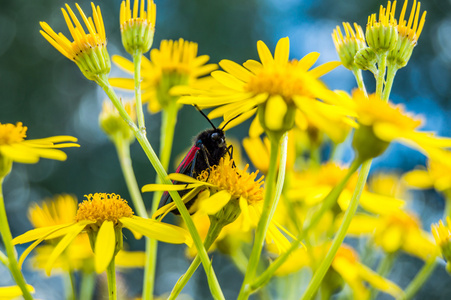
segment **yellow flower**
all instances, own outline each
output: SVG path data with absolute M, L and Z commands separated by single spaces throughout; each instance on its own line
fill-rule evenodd
M 421 2 L 418 2 L 418 5 L 415 0 L 412 6 L 411 13 L 408 21 L 404 19 L 405 13 L 407 8 L 408 0 L 405 0 L 401 13 L 397 27 L 398 35 L 398 41 L 394 49 L 390 51 L 387 57 L 387 62 L 395 65 L 398 69 L 404 67 L 409 60 L 413 50 L 417 43 L 418 39 L 421 34 L 425 22 L 426 12 L 425 10 L 419 20 Z
M 258 136 L 261 131 L 261 128 L 275 132 L 283 132 L 291 129 L 295 121 L 304 121 L 303 114 L 320 119 L 345 120 L 348 112 L 339 107 L 330 105 L 316 100 L 317 98 L 334 102 L 336 98 L 335 94 L 328 90 L 318 78 L 340 65 L 340 62 L 330 62 L 313 69 L 309 70 L 318 58 L 319 53 L 310 53 L 300 60 L 289 60 L 289 38 L 281 38 L 277 44 L 274 57 L 268 48 L 262 41 L 258 41 L 257 48 L 261 62 L 250 60 L 246 61 L 242 66 L 230 60 L 221 60 L 220 65 L 224 71 L 215 71 L 210 75 L 218 82 L 197 90 L 192 88 L 178 89 L 177 93 L 189 95 L 181 98 L 178 102 L 185 104 L 196 104 L 200 107 L 218 107 L 210 113 L 209 117 L 214 118 L 223 116 L 225 123 L 236 117 L 230 124 L 229 128 L 242 122 L 258 112 L 258 116 L 251 127 L 256 132 L 250 132 L 250 136 Z
M 334 28 L 332 36 L 335 47 L 343 66 L 351 70 L 356 69 L 354 58 L 358 51 L 366 47 L 365 37 L 362 29 L 357 23 L 353 23 L 355 30 L 352 27 L 348 22 L 343 22 L 343 27 L 345 31 L 346 35 L 344 37 L 339 26 L 337 26 L 335 30 Z
M 103 272 L 117 253 L 122 247 L 122 227 L 130 229 L 138 239 L 143 235 L 165 242 L 172 243 L 185 243 L 190 245 L 192 241 L 187 231 L 179 227 L 158 222 L 154 220 L 146 219 L 135 216 L 132 210 L 128 205 L 126 200 L 115 194 L 96 193 L 85 196 L 87 199 L 80 204 L 74 220 L 65 224 L 43 227 L 31 230 L 13 240 L 13 244 L 22 244 L 32 241 L 36 241 L 25 250 L 20 259 L 19 263 L 22 264 L 27 255 L 40 243 L 44 240 L 59 238 L 61 239 L 52 252 L 45 266 L 46 273 L 49 275 L 54 264 L 58 258 L 80 233 L 87 232 L 93 249 L 95 254 L 95 268 L 98 273 Z
M 290 180 L 290 184 L 285 194 L 292 203 L 301 203 L 309 207 L 320 204 L 330 191 L 346 176 L 349 169 L 332 162 L 329 162 L 318 167 L 313 167 L 302 172 L 295 172 Z M 404 206 L 405 202 L 401 199 L 368 191 L 366 187 L 362 193 L 360 201 L 361 207 L 368 211 L 376 214 L 396 211 Z M 338 204 L 342 210 L 346 210 L 349 204 L 357 182 L 357 174 L 353 174 L 348 183 L 338 198 Z
M 376 16 L 376 12 L 368 17 L 366 32 L 366 39 L 369 46 L 377 53 L 382 53 L 394 49 L 398 40 L 397 22 L 394 16 L 395 11 L 396 7 L 396 0 L 392 6 L 389 0 L 386 9 L 381 4 L 379 12 L 379 20 Z
M 25 163 L 37 163 L 40 158 L 46 158 L 64 161 L 68 156 L 62 151 L 56 148 L 79 147 L 79 145 L 74 143 L 77 139 L 70 136 L 57 136 L 39 139 L 25 140 L 26 134 L 28 128 L 19 122 L 15 125 L 9 123 L 5 124 L 0 124 L 0 175 L 2 177 L 8 173 L 12 162 Z
M 195 86 L 204 81 L 201 77 L 218 68 L 216 64 L 206 64 L 209 59 L 208 55 L 197 56 L 198 47 L 197 43 L 186 41 L 180 38 L 178 41 L 168 40 L 161 41 L 160 45 L 160 49 L 152 49 L 150 53 L 150 60 L 143 56 L 142 65 L 142 80 L 141 84 L 143 93 L 142 96 L 143 103 L 148 103 L 148 108 L 151 113 L 155 113 L 167 107 L 168 103 L 177 100 L 179 96 L 173 96 L 169 94 L 172 87 L 182 85 Z M 114 87 L 126 89 L 130 90 L 134 90 L 134 80 L 123 78 L 113 78 L 109 81 Z M 113 62 L 126 72 L 133 74 L 134 70 L 134 66 L 132 62 L 120 56 L 113 56 Z
M 88 33 L 86 33 L 78 19 L 70 7 L 66 4 L 67 13 L 63 7 L 62 11 L 64 18 L 74 41 L 72 42 L 61 33 L 57 34 L 46 22 L 40 22 L 42 29 L 40 32 L 47 41 L 66 57 L 76 63 L 84 75 L 90 80 L 94 80 L 100 75 L 107 75 L 110 71 L 111 65 L 108 53 L 106 49 L 107 42 L 105 32 L 103 20 L 99 6 L 95 7 L 94 3 L 91 2 L 93 17 L 88 19 L 78 4 L 76 6 L 86 26 Z
M 421 118 L 410 115 L 404 112 L 403 106 L 399 105 L 393 105 L 382 100 L 374 94 L 367 97 L 361 90 L 356 90 L 353 94 L 355 105 L 354 109 L 357 114 L 358 123 L 360 124 L 354 135 L 353 145 L 362 159 L 368 159 L 379 155 L 383 153 L 390 142 L 397 141 L 421 152 L 430 157 L 436 157 L 443 160 L 442 148 L 446 148 L 451 147 L 451 139 L 435 136 L 434 133 L 417 131 L 418 127 L 423 123 Z
M 133 55 L 134 51 L 138 50 L 142 53 L 149 51 L 152 46 L 155 28 L 156 12 L 156 6 L 153 0 L 146 0 L 148 1 L 141 0 L 141 4 L 139 10 L 139 18 L 138 15 L 138 6 L 139 0 L 134 1 L 133 12 L 133 16 L 130 7 L 130 0 L 122 1 L 120 11 L 120 26 L 123 45 L 127 52 Z M 143 8 L 146 1 L 147 3 L 147 11 Z
M 361 214 L 356 214 L 352 220 L 348 233 L 349 236 L 358 235 L 373 235 L 375 244 L 379 245 L 385 252 L 392 253 L 402 250 L 425 261 L 431 257 L 438 255 L 437 249 L 430 234 L 423 230 L 419 219 L 412 214 L 400 210 L 378 216 L 373 216 Z M 340 221 L 339 219 L 337 223 L 337 229 Z
M 6 286 L 4 287 L 0 287 L 0 299 L 3 300 L 11 300 L 16 299 L 21 296 L 23 295 L 21 290 L 20 287 L 16 286 Z M 26 285 L 28 290 L 32 293 L 34 293 L 34 288 L 30 285 Z
M 354 249 L 344 243 L 340 247 L 332 263 L 331 268 L 328 272 L 335 271 L 349 286 L 353 293 L 353 299 L 369 299 L 370 293 L 366 283 L 379 290 L 395 297 L 400 297 L 403 293 L 401 288 L 391 281 L 381 276 L 360 262 L 357 254 Z M 330 244 L 324 244 L 318 247 L 315 247 L 312 251 L 313 256 L 308 255 L 305 249 L 297 249 L 275 273 L 279 276 L 283 276 L 297 271 L 304 267 L 313 267 L 314 263 L 313 260 L 320 261 L 326 254 Z M 328 281 L 329 289 L 332 282 Z M 341 285 L 338 281 L 336 284 Z
M 35 228 L 39 228 L 67 224 L 73 222 L 77 214 L 78 200 L 72 195 L 61 194 L 45 200 L 41 205 L 35 204 L 29 208 L 29 218 L 32 224 Z M 88 235 L 83 232 L 76 237 L 64 251 L 64 254 L 59 256 L 53 265 L 53 269 L 59 269 L 67 271 L 72 270 L 82 270 L 87 273 L 94 272 L 94 255 L 91 249 Z M 60 239 L 47 240 L 48 245 L 41 245 L 35 250 L 35 254 L 31 260 L 31 264 L 34 268 L 45 270 L 47 262 Z M 120 251 L 116 257 L 116 267 L 142 267 L 144 264 L 143 252 L 132 252 Z
M 171 190 L 191 190 L 181 200 L 186 203 L 194 199 L 197 201 L 191 206 L 189 211 L 193 213 L 197 211 L 220 218 L 226 219 L 240 223 L 243 231 L 247 231 L 251 228 L 255 228 L 259 220 L 261 214 L 263 202 L 263 176 L 256 180 L 258 172 L 247 173 L 248 164 L 243 170 L 238 170 L 234 165 L 233 160 L 226 160 L 221 158 L 219 164 L 211 167 L 211 169 L 202 172 L 197 179 L 178 173 L 169 174 L 169 179 L 183 184 L 175 185 L 153 184 L 146 185 L 142 189 L 143 192 L 160 190 L 164 191 Z M 273 244 L 281 252 L 289 247 L 290 243 L 278 229 L 278 224 L 273 222 L 269 226 L 267 237 L 267 244 Z M 154 217 L 162 215 L 164 216 L 177 207 L 172 201 L 155 212 Z
M 438 224 L 431 224 L 431 230 L 437 245 L 440 249 L 443 256 L 448 262 L 447 267 L 448 272 L 451 272 L 451 221 L 450 217 L 446 217 L 446 227 L 443 223 L 441 219 Z

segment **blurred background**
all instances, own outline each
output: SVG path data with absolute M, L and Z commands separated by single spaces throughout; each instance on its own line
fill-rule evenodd
M 70 135 L 79 138 L 80 148 L 67 149 L 68 159 L 64 162 L 42 160 L 36 165 L 14 165 L 13 170 L 4 183 L 4 194 L 13 237 L 32 228 L 25 214 L 29 204 L 59 193 L 75 194 L 80 201 L 86 193 L 113 192 L 129 198 L 114 148 L 98 126 L 98 117 L 105 95 L 94 83 L 85 79 L 76 65 L 57 52 L 39 33 L 39 21 L 45 21 L 57 32 L 69 34 L 60 9 L 65 3 L 57 0 L 2 0 L 0 4 L 0 123 L 23 122 L 28 128 L 28 139 L 59 135 Z M 318 64 L 338 59 L 331 37 L 332 30 L 343 21 L 356 22 L 365 28 L 368 15 L 378 11 L 381 4 L 385 6 L 387 2 L 379 0 L 360 1 L 356 0 L 339 1 L 327 0 L 308 1 L 296 0 L 175 0 L 167 1 L 155 0 L 157 7 L 157 22 L 153 47 L 158 47 L 161 40 L 182 38 L 199 43 L 199 54 L 209 54 L 211 62 L 216 63 L 225 58 L 241 63 L 248 59 L 258 59 L 256 41 L 263 40 L 273 52 L 279 38 L 289 36 L 291 46 L 290 58 L 300 58 L 313 50 L 321 53 Z M 435 131 L 444 136 L 451 136 L 451 0 L 428 0 L 421 3 L 422 10 L 427 10 L 426 24 L 409 64 L 397 73 L 391 98 L 394 103 L 404 103 L 408 110 L 424 116 L 427 121 L 425 129 Z M 182 248 L 162 245 L 159 252 L 156 295 L 168 292 L 190 263 L 183 256 Z M 190 147 L 193 136 L 210 125 L 191 107 L 185 107 L 180 111 L 175 136 L 173 158 Z M 403 172 L 425 164 L 424 156 L 401 146 L 392 145 L 383 157 L 376 159 L 372 170 L 395 170 Z M 99 1 L 106 28 L 109 55 L 118 54 L 129 57 L 122 48 L 118 22 L 120 0 Z M 443 211 L 443 199 L 433 191 L 416 194 L 416 200 L 411 204 L 422 219 L 425 230 L 429 231 L 431 222 L 437 222 Z M 28 282 L 35 286 L 37 299 L 63 299 L 64 291 L 53 288 L 62 280 L 26 268 L 25 273 Z M 418 295 L 417 299 L 451 299 L 450 277 L 440 265 Z M 242 278 L 225 257 L 215 253 L 213 265 L 224 267 L 215 267 L 220 281 L 229 280 L 224 296 L 231 299 L 236 297 Z M 390 277 L 402 287 L 406 286 L 422 264 L 419 260 L 402 255 Z M 132 155 L 139 185 L 154 182 L 155 173 L 138 144 L 132 144 Z M 350 91 L 356 86 L 352 73 L 342 66 L 322 78 L 330 88 Z M 197 299 L 209 299 L 203 271 L 195 273 L 198 280 L 190 283 L 184 291 Z M 160 114 L 146 116 L 148 138 L 155 149 L 159 149 Z M 140 295 L 142 270 L 132 270 L 126 274 L 127 292 L 130 297 Z M 227 135 L 242 139 L 247 133 L 247 126 L 229 130 Z M 0 286 L 11 283 L 9 273 L 0 265 Z M 374 90 L 372 74 L 365 74 L 369 92 Z M 86 14 L 91 14 L 89 1 L 79 1 Z M 144 242 L 140 241 L 129 246 L 134 250 L 143 250 Z M 123 74 L 113 65 L 112 76 Z M 152 195 L 148 193 L 143 196 L 146 201 L 151 201 Z M 402 3 L 398 3 L 398 16 Z

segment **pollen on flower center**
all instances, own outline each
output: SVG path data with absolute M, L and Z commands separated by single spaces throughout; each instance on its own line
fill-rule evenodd
M 221 190 L 226 190 L 231 194 L 233 198 L 239 199 L 241 197 L 245 198 L 250 203 L 254 203 L 263 200 L 263 180 L 264 176 L 262 176 L 257 180 L 255 180 L 258 174 L 258 171 L 250 173 L 250 174 L 246 172 L 249 166 L 248 164 L 242 171 L 237 169 L 234 165 L 233 160 L 225 160 L 222 158 L 218 165 L 213 166 L 210 170 L 204 170 L 197 178 L 198 180 L 210 183 L 216 186 Z
M 87 220 L 94 221 L 100 224 L 106 221 L 111 221 L 116 224 L 120 218 L 125 217 L 130 217 L 134 214 L 132 210 L 125 200 L 120 197 L 120 195 L 103 193 L 97 193 L 93 194 L 85 195 L 87 199 L 80 203 L 79 206 L 76 217 L 76 221 Z
M 271 95 L 282 95 L 286 101 L 290 101 L 294 95 L 300 95 L 309 96 L 311 94 L 307 88 L 306 79 L 296 68 L 298 61 L 296 60 L 292 60 L 283 68 L 277 68 L 275 65 L 274 68 L 264 69 L 260 72 L 251 78 L 245 87 L 245 90 L 256 93 L 267 93 Z
M 19 122 L 15 125 L 9 123 L 7 124 L 1 124 L 0 122 L 0 145 L 4 145 L 18 143 L 22 142 L 26 136 L 27 127 L 23 126 L 21 122 Z

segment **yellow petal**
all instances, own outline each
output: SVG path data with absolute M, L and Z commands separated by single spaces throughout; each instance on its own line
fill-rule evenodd
M 243 66 L 249 70 L 253 73 L 256 74 L 260 72 L 263 68 L 262 64 L 260 62 L 253 60 L 247 60 L 244 64 L 243 62 Z
M 121 56 L 117 55 L 113 55 L 112 58 L 113 63 L 114 63 L 120 68 L 130 74 L 133 74 L 134 72 L 134 66 L 133 62 Z
M 243 92 L 244 92 L 244 82 L 226 72 L 222 71 L 215 71 L 211 73 L 211 76 L 225 86 L 236 91 Z
M 104 221 L 99 230 L 96 238 L 95 247 L 95 267 L 97 274 L 101 273 L 106 270 L 112 259 L 114 254 L 116 241 L 116 236 L 113 221 Z
M 112 86 L 117 88 L 129 90 L 133 90 L 134 88 L 134 81 L 133 79 L 119 78 L 111 78 L 110 77 L 109 82 Z
M 202 200 L 204 201 L 199 202 L 199 210 L 209 215 L 212 215 L 216 213 L 221 209 L 227 204 L 231 197 L 231 195 L 228 191 L 224 190 L 222 190 L 214 194 L 207 199 Z
M 45 269 L 47 275 L 50 276 L 51 270 L 53 265 L 59 256 L 69 245 L 84 228 L 85 228 L 86 224 L 81 222 L 79 222 L 71 226 L 72 230 L 62 238 L 55 248 L 52 252 L 46 264 Z
M 124 227 L 129 229 L 134 230 L 148 237 L 152 238 L 168 243 L 172 243 L 176 244 L 185 243 L 190 247 L 192 244 L 192 240 L 188 232 L 184 229 L 177 226 L 159 222 L 152 219 L 145 219 L 138 217 L 127 218 L 123 217 L 125 218 L 120 218 L 120 222 L 124 225 Z
M 328 73 L 337 67 L 341 65 L 341 62 L 337 61 L 333 61 L 321 65 L 309 71 L 309 75 L 311 75 L 316 78 L 318 78 Z
M 255 108 L 243 113 L 231 121 L 229 123 L 229 120 L 225 120 L 220 124 L 219 128 L 223 128 L 227 122 L 227 124 L 228 124 L 226 128 L 224 128 L 224 131 L 228 130 L 242 123 L 251 117 L 256 113 L 257 109 L 258 108 Z
M 225 60 L 221 60 L 219 64 L 221 67 L 223 69 L 240 80 L 246 82 L 248 82 L 252 76 L 253 76 L 251 72 L 250 72 L 240 65 L 232 61 L 224 59 Z
M 307 71 L 316 61 L 320 55 L 318 52 L 311 52 L 303 57 L 303 58 L 299 60 L 299 63 L 298 63 L 302 70 L 303 70 Z
M 200 184 L 148 184 L 142 187 L 142 192 L 165 191 L 177 191 L 189 189 L 202 185 L 204 185 L 199 183 Z
M 115 257 L 115 263 L 117 267 L 124 268 L 142 268 L 145 264 L 145 253 L 141 251 L 136 251 L 132 252 L 126 251 L 119 251 Z
M 390 214 L 399 210 L 404 207 L 406 201 L 396 198 L 372 193 L 365 191 L 363 191 L 360 202 L 360 205 L 366 210 L 375 214 L 382 215 Z
M 358 265 L 359 273 L 363 280 L 364 280 L 374 287 L 381 291 L 382 291 L 391 295 L 397 299 L 404 294 L 404 293 L 400 287 L 391 281 L 381 276 L 366 266 L 359 263 Z
M 19 286 L 9 286 L 5 287 L 0 287 L 0 299 L 5 299 L 3 300 L 10 299 L 11 299 L 22 296 L 22 291 Z M 28 291 L 29 291 L 33 294 L 35 290 L 34 290 L 33 286 L 27 284 L 26 286 Z
M 403 180 L 410 186 L 414 188 L 423 189 L 428 189 L 433 187 L 434 186 L 434 182 L 430 175 L 428 171 L 424 170 L 413 170 L 403 175 Z
M 281 38 L 278 42 L 276 46 L 274 57 L 276 64 L 280 65 L 284 65 L 288 62 L 289 56 L 289 39 L 290 38 L 286 37 L 285 38 Z
M 266 67 L 271 66 L 274 62 L 274 60 L 270 51 L 266 45 L 263 41 L 259 40 L 257 43 L 257 48 L 258 52 L 261 62 L 265 68 Z
M 265 114 L 265 124 L 268 129 L 276 131 L 281 129 L 283 125 L 284 121 L 288 108 L 288 107 L 281 95 L 274 95 L 269 98 L 266 105 Z

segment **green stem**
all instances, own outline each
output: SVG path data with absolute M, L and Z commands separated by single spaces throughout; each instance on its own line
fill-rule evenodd
M 180 277 L 176 284 L 173 288 L 170 295 L 169 294 L 168 300 L 175 300 L 181 292 L 192 276 L 200 264 L 200 259 L 197 254 L 195 258 L 188 269 L 185 274 Z M 220 222 L 211 222 L 206 238 L 204 242 L 204 247 L 208 250 L 217 238 L 219 235 L 222 229 L 226 224 Z
M 117 96 L 108 81 L 106 76 L 98 78 L 96 82 L 102 87 L 107 95 L 113 103 L 121 116 L 130 127 L 160 179 L 163 184 L 172 184 L 166 172 L 149 142 L 145 134 L 140 130 L 136 126 L 121 104 Z M 181 215 L 184 221 L 196 247 L 205 270 L 212 293 L 220 299 L 224 299 L 223 295 L 210 261 L 207 252 L 203 246 L 202 240 L 187 209 L 181 199 L 180 195 L 175 191 L 170 191 L 169 193 Z
M 413 298 L 414 296 L 423 285 L 430 276 L 434 270 L 436 265 L 436 258 L 434 257 L 428 260 L 417 274 L 416 276 L 405 290 L 405 294 L 397 299 L 400 300 L 407 300 Z
M 270 218 L 274 208 L 273 208 L 277 203 L 276 194 L 274 193 L 276 182 L 275 182 L 277 170 L 277 160 L 279 149 L 280 136 L 267 135 L 270 140 L 270 160 L 269 167 L 265 183 L 265 191 L 264 202 L 261 215 L 257 227 L 255 234 L 254 242 L 243 283 L 238 298 L 238 300 L 248 299 L 251 293 L 250 284 L 254 279 L 259 262 L 263 246 L 265 235 L 270 222 Z
M 307 235 L 310 229 L 314 227 L 321 219 L 324 213 L 329 210 L 336 201 L 349 180 L 350 178 L 358 168 L 361 164 L 354 162 L 349 169 L 346 175 L 329 193 L 325 198 L 321 207 L 312 217 L 308 223 L 305 223 L 302 231 L 299 235 L 295 241 L 293 241 L 289 249 L 275 260 L 251 285 L 250 290 L 251 292 L 256 290 L 265 284 L 273 275 L 282 264 L 286 261 L 293 251 L 297 249 L 302 241 Z
M 162 123 L 160 135 L 160 160 L 163 168 L 167 170 L 169 165 L 176 123 L 177 121 L 177 114 L 178 110 L 175 101 L 169 101 L 166 109 L 162 111 Z M 156 261 L 157 257 L 158 241 L 154 239 L 150 239 L 146 241 L 146 261 L 144 273 L 143 300 L 151 300 L 153 297 L 155 279 Z M 152 215 L 158 208 L 159 203 L 162 193 L 158 191 L 153 193 L 152 211 L 151 209 Z M 156 180 L 157 183 L 161 183 L 159 177 Z
M 314 296 L 332 262 L 346 235 L 346 233 L 350 225 L 352 219 L 358 207 L 360 197 L 370 170 L 371 160 L 368 160 L 362 164 L 357 183 L 349 205 L 346 211 L 341 225 L 326 256 L 314 274 L 314 275 L 302 297 L 305 300 L 310 299 Z
M 389 99 L 389 98 L 394 80 L 396 73 L 398 69 L 397 68 L 394 64 L 389 64 L 387 70 L 387 74 L 386 83 L 384 88 L 383 95 L 382 99 L 386 101 L 386 103 Z
M 80 293 L 80 299 L 86 300 L 90 300 L 93 298 L 93 294 L 95 286 L 96 275 L 92 272 L 88 273 L 84 272 L 83 271 L 81 276 Z
M 115 265 L 115 258 L 113 258 L 107 268 L 106 273 L 107 273 L 108 289 L 109 300 L 116 300 L 117 298 L 116 276 Z
M 75 275 L 73 271 L 74 270 L 70 270 L 69 272 L 68 270 L 68 275 L 70 282 L 71 287 L 70 291 L 67 292 L 71 294 L 68 295 L 68 299 L 72 300 L 76 300 L 77 299 L 76 294 L 77 296 L 76 287 L 76 282 Z
M 132 162 L 130 155 L 130 146 L 129 142 L 127 142 L 118 134 L 113 141 L 116 147 L 120 164 L 126 183 L 128 189 L 133 203 L 135 208 L 135 210 L 140 217 L 147 218 L 147 213 L 141 194 L 133 169 Z
M 387 61 L 386 60 L 388 52 L 386 52 L 379 55 L 378 56 L 378 74 L 376 80 L 376 95 L 381 98 L 382 98 L 383 90 L 385 79 Z
M 3 194 L 2 188 L 4 177 L 0 178 L 0 231 L 8 259 L 7 265 L 10 270 L 13 277 L 15 281 L 21 290 L 25 300 L 33 299 L 32 295 L 31 295 L 26 286 L 25 280 L 18 266 L 16 258 L 16 254 L 15 249 L 12 244 L 12 237 L 8 223 Z
M 135 96 L 136 110 L 139 129 L 145 133 L 146 132 L 145 123 L 142 104 L 141 93 L 141 65 L 142 51 L 138 49 L 136 50 L 135 50 L 133 54 L 134 72 L 135 92 Z

